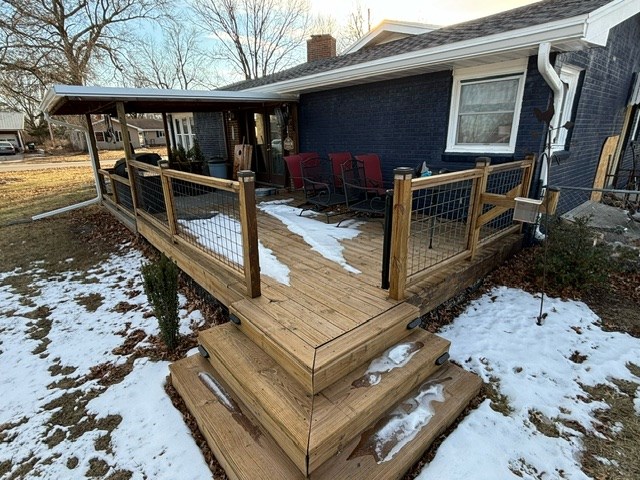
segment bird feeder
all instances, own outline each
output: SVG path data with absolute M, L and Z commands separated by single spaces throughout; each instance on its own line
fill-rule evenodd
M 524 197 L 515 197 L 515 207 L 513 216 L 513 220 L 528 223 L 535 223 L 543 200 L 532 199 Z

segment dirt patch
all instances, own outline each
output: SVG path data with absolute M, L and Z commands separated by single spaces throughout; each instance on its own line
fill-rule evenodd
M 78 465 L 79 464 L 79 460 L 76 456 L 69 458 L 66 463 L 67 468 L 71 469 L 75 469 Z
M 108 472 L 110 468 L 108 464 L 104 460 L 96 458 L 89 459 L 89 468 L 85 474 L 86 476 L 91 478 L 96 477 L 104 477 Z
M 559 437 L 560 433 L 557 427 L 555 422 L 540 412 L 536 410 L 529 410 L 529 420 L 536 428 L 539 432 L 546 436 L 551 437 Z
M 588 389 L 591 396 L 608 404 L 612 408 L 596 412 L 595 418 L 601 422 L 596 435 L 592 432 L 587 433 L 583 440 L 585 451 L 582 458 L 583 468 L 586 474 L 596 479 L 613 478 L 621 480 L 635 480 L 640 478 L 640 444 L 638 440 L 640 436 L 640 417 L 634 410 L 633 400 L 639 385 L 631 382 L 614 381 L 618 389 L 602 385 Z
M 78 304 L 84 306 L 88 312 L 94 312 L 104 303 L 104 298 L 101 294 L 97 293 L 90 293 L 92 294 L 81 295 L 77 295 L 74 299 Z

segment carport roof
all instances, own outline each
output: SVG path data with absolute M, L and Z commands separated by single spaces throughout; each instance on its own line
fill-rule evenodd
M 115 114 L 117 102 L 123 102 L 127 113 L 160 113 L 206 111 L 221 111 L 239 108 L 260 107 L 298 101 L 298 95 L 257 92 L 229 91 L 178 90 L 143 88 L 128 88 L 54 85 L 46 93 L 40 106 L 40 110 L 50 115 Z

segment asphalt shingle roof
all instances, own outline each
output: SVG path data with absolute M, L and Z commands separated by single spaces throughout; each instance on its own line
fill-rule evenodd
M 315 74 L 393 56 L 501 33 L 565 19 L 589 13 L 611 2 L 613 0 L 545 0 L 539 2 L 478 19 L 445 27 L 426 33 L 405 38 L 384 44 L 367 47 L 353 53 L 306 63 L 257 79 L 240 82 L 221 88 L 223 90 L 242 90 Z

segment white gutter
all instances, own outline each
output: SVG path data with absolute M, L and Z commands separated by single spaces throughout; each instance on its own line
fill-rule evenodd
M 560 112 L 562 107 L 563 93 L 563 83 L 550 62 L 551 44 L 547 41 L 540 44 L 538 49 L 537 64 L 539 72 L 552 90 L 554 95 L 554 100 L 553 104 L 554 110 L 554 114 L 550 123 L 550 130 L 552 130 L 549 134 L 555 136 L 559 128 Z
M 545 145 L 550 145 L 555 141 L 555 137 L 559 131 L 560 111 L 562 107 L 563 93 L 563 85 L 560 78 L 550 62 L 551 45 L 548 41 L 539 44 L 537 62 L 538 71 L 549 86 L 553 92 L 554 99 L 553 103 L 554 113 L 547 129 L 545 140 Z M 545 146 L 545 152 L 542 156 L 543 161 L 540 167 L 539 179 L 542 183 L 542 188 L 540 194 L 541 199 L 545 197 L 549 179 L 550 158 L 548 158 L 551 152 Z M 534 234 L 538 240 L 542 240 L 546 239 L 546 235 L 540 231 L 540 223 L 538 220 Z
M 44 112 L 45 120 L 51 123 L 84 132 L 92 167 L 97 196 L 95 198 L 76 204 L 40 214 L 31 217 L 32 221 L 34 221 L 88 206 L 101 202 L 102 198 L 102 193 L 100 187 L 100 178 L 96 168 L 97 162 L 92 148 L 90 148 L 91 140 L 88 130 L 78 125 L 69 124 L 69 123 L 50 118 L 47 112 Z

